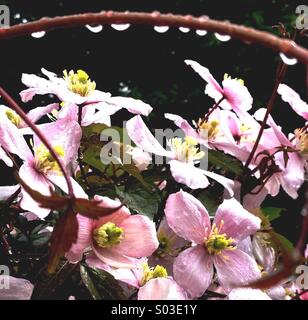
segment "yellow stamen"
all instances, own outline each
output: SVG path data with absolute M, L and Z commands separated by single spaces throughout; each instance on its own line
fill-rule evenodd
M 15 111 L 8 108 L 5 112 L 5 113 L 7 117 L 15 126 L 19 128 L 22 122 L 22 119 L 20 117 Z
M 65 81 L 66 80 L 68 87 L 69 90 L 84 97 L 89 95 L 94 91 L 96 87 L 96 83 L 95 82 L 90 80 L 88 75 L 85 71 L 81 70 L 77 70 L 76 74 L 72 69 L 68 74 L 67 70 L 63 71 Z
M 39 171 L 46 172 L 51 171 L 56 172 L 60 172 L 60 169 L 58 164 L 53 157 L 48 149 L 42 144 L 41 144 L 36 148 L 35 152 L 35 156 L 37 161 L 37 167 Z M 64 157 L 65 154 L 62 146 L 53 146 L 54 150 L 56 154 L 60 157 Z
M 104 248 L 109 248 L 120 243 L 123 238 L 123 234 L 124 232 L 123 228 L 117 227 L 114 223 L 110 222 L 106 223 L 100 227 L 94 230 L 93 237 L 98 246 Z
M 205 156 L 205 154 L 202 150 L 200 153 L 198 146 L 197 148 L 198 143 L 196 139 L 192 137 L 191 137 L 186 136 L 184 141 L 180 138 L 174 138 L 168 141 L 168 143 L 171 149 L 175 154 L 176 159 L 182 162 L 187 162 L 185 163 L 194 162 L 195 160 L 199 160 Z
M 226 73 L 224 75 L 224 80 L 232 80 L 236 80 L 239 84 L 244 86 L 245 83 L 243 79 L 238 78 L 234 78 L 232 79 L 231 76 Z
M 227 250 L 232 250 L 236 249 L 233 238 L 227 238 L 226 234 L 221 234 L 220 231 L 223 225 L 223 221 L 222 220 L 219 229 L 214 222 L 211 233 L 210 234 L 208 238 L 205 238 L 204 242 L 209 254 L 212 255 L 217 255 L 222 253 L 222 251 Z
M 141 283 L 142 286 L 152 279 L 159 278 L 166 278 L 168 275 L 167 271 L 165 268 L 160 265 L 156 265 L 155 268 L 149 268 L 148 264 L 147 263 L 143 264 L 143 270 L 144 268 L 143 277 Z
M 219 125 L 219 121 L 215 120 L 209 121 L 204 121 L 203 119 L 199 119 L 198 123 L 196 125 L 198 131 L 201 136 L 206 139 L 211 138 L 216 138 L 220 131 Z

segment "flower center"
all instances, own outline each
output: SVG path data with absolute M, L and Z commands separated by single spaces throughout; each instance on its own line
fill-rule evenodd
M 67 70 L 63 71 L 64 76 L 64 80 L 66 80 L 67 84 L 69 90 L 84 97 L 88 96 L 94 91 L 96 87 L 96 83 L 95 82 L 90 80 L 88 75 L 86 72 L 82 70 L 78 70 L 76 74 L 72 69 L 68 74 Z
M 144 271 L 143 273 L 143 277 L 141 283 L 142 286 L 152 279 L 159 278 L 166 278 L 168 275 L 167 271 L 164 267 L 160 265 L 156 265 L 155 268 L 149 268 L 148 264 L 146 262 L 143 266 Z
M 245 83 L 243 79 L 236 78 L 232 78 L 229 74 L 225 73 L 224 76 L 224 80 L 233 80 L 237 81 L 240 85 L 244 86 Z
M 297 147 L 302 155 L 308 155 L 308 134 L 301 129 L 296 129 L 295 132 L 295 136 L 297 139 Z
M 47 172 L 50 171 L 59 172 L 61 171 L 58 164 L 47 148 L 42 144 L 37 147 L 35 151 L 35 155 L 37 162 L 37 169 L 43 172 Z M 55 152 L 58 156 L 63 157 L 65 154 L 62 146 L 53 146 L 53 148 Z
M 123 238 L 123 232 L 124 232 L 123 228 L 117 227 L 114 223 L 110 222 L 106 223 L 100 227 L 94 230 L 93 237 L 98 246 L 104 248 L 109 248 L 120 243 Z
M 220 230 L 223 224 L 223 221 L 222 221 L 219 229 L 216 225 L 217 224 L 213 224 L 212 230 L 208 238 L 205 238 L 204 242 L 207 249 L 210 255 L 214 255 L 221 254 L 223 250 L 232 250 L 236 249 L 235 243 L 233 238 L 229 238 L 225 235 L 227 234 L 222 234 L 221 235 Z
M 20 117 L 14 110 L 8 109 L 7 109 L 5 113 L 7 117 L 15 126 L 19 128 L 21 124 L 22 121 Z
M 205 154 L 202 150 L 200 153 L 198 146 L 197 148 L 198 143 L 196 139 L 192 137 L 191 137 L 186 136 L 184 140 L 180 138 L 174 138 L 168 141 L 168 144 L 175 155 L 175 158 L 180 161 L 188 163 L 193 162 L 196 160 L 199 160 L 205 156 Z
M 215 138 L 218 134 L 220 130 L 219 127 L 219 121 L 215 120 L 209 121 L 204 121 L 203 119 L 199 119 L 197 125 L 196 123 L 196 127 L 198 131 L 202 138 L 206 139 Z

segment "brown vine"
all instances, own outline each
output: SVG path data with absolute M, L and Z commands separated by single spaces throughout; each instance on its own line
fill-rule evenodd
M 87 24 L 93 25 L 98 24 L 138 24 L 156 26 L 185 27 L 196 30 L 205 30 L 231 36 L 232 38 L 239 39 L 246 43 L 253 43 L 262 45 L 271 49 L 277 52 L 281 52 L 290 57 L 294 57 L 304 64 L 308 64 L 308 50 L 298 45 L 293 40 L 284 39 L 267 32 L 255 30 L 244 26 L 221 21 L 214 20 L 204 17 L 199 18 L 188 15 L 187 16 L 168 14 L 162 14 L 158 12 L 149 13 L 123 12 L 104 11 L 97 13 L 89 13 L 50 18 L 45 18 L 24 24 L 20 24 L 5 28 L 0 28 L 0 40 L 8 39 L 20 36 L 29 35 L 32 33 L 42 31 L 50 31 L 56 29 L 83 26 Z

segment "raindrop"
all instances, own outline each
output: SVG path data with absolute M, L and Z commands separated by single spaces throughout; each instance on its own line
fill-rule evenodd
M 295 58 L 290 58 L 288 57 L 283 53 L 278 54 L 280 55 L 280 57 L 285 64 L 289 65 L 293 65 L 297 64 L 298 60 Z
M 38 39 L 43 37 L 46 33 L 45 31 L 38 31 L 40 32 L 35 32 L 30 35 L 34 38 L 37 38 Z
M 159 33 L 164 33 L 168 31 L 169 29 L 169 27 L 167 26 L 154 26 L 154 30 L 158 32 Z
M 207 31 L 205 30 L 196 30 L 196 34 L 200 36 L 205 36 L 207 33 Z
M 215 37 L 220 41 L 225 42 L 229 41 L 231 38 L 232 37 L 228 35 L 224 35 L 217 33 L 215 33 Z
M 123 31 L 129 28 L 130 26 L 130 24 L 111 24 L 111 27 L 118 31 Z
M 191 30 L 188 28 L 184 27 L 180 27 L 179 30 L 184 33 L 187 33 Z
M 21 18 L 21 14 L 20 13 L 16 13 L 14 16 L 14 19 L 20 19 Z
M 98 33 L 102 31 L 103 30 L 103 26 L 101 25 L 88 25 L 87 23 L 86 27 L 87 29 L 94 33 Z

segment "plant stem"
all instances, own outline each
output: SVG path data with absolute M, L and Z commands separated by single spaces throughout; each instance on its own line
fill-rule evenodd
M 81 145 L 78 149 L 78 157 L 77 159 L 80 170 L 81 175 L 83 180 L 87 187 L 89 191 L 91 191 L 91 187 L 88 181 L 84 168 L 82 160 L 83 155 L 82 157 Z M 78 108 L 78 123 L 80 126 L 81 128 L 82 122 L 82 111 L 83 105 L 79 105 Z
M 91 13 L 79 14 L 67 16 L 50 18 L 43 18 L 37 21 L 12 26 L 12 27 L 0 29 L 0 40 L 13 38 L 18 36 L 29 35 L 35 32 L 44 31 L 48 31 L 61 28 L 78 27 L 88 24 L 136 24 L 156 26 L 185 27 L 195 30 L 206 30 L 210 32 L 216 32 L 222 34 L 229 35 L 233 38 L 239 39 L 246 43 L 253 43 L 262 45 L 271 49 L 277 52 L 281 52 L 288 56 L 293 57 L 304 64 L 308 64 L 308 50 L 296 44 L 292 41 L 287 39 L 283 39 L 267 32 L 255 30 L 247 27 L 202 17 L 198 18 L 187 15 L 162 14 L 158 12 L 149 13 L 135 12 L 123 12 L 103 11 L 98 13 Z
M 245 164 L 245 166 L 246 170 L 253 159 L 253 158 L 257 149 L 263 133 L 265 129 L 267 122 L 268 119 L 273 109 L 274 104 L 278 93 L 277 91 L 279 86 L 284 78 L 288 67 L 286 64 L 283 63 L 278 65 L 278 73 L 273 91 L 267 106 L 267 109 L 263 120 L 256 140 L 252 150 Z

